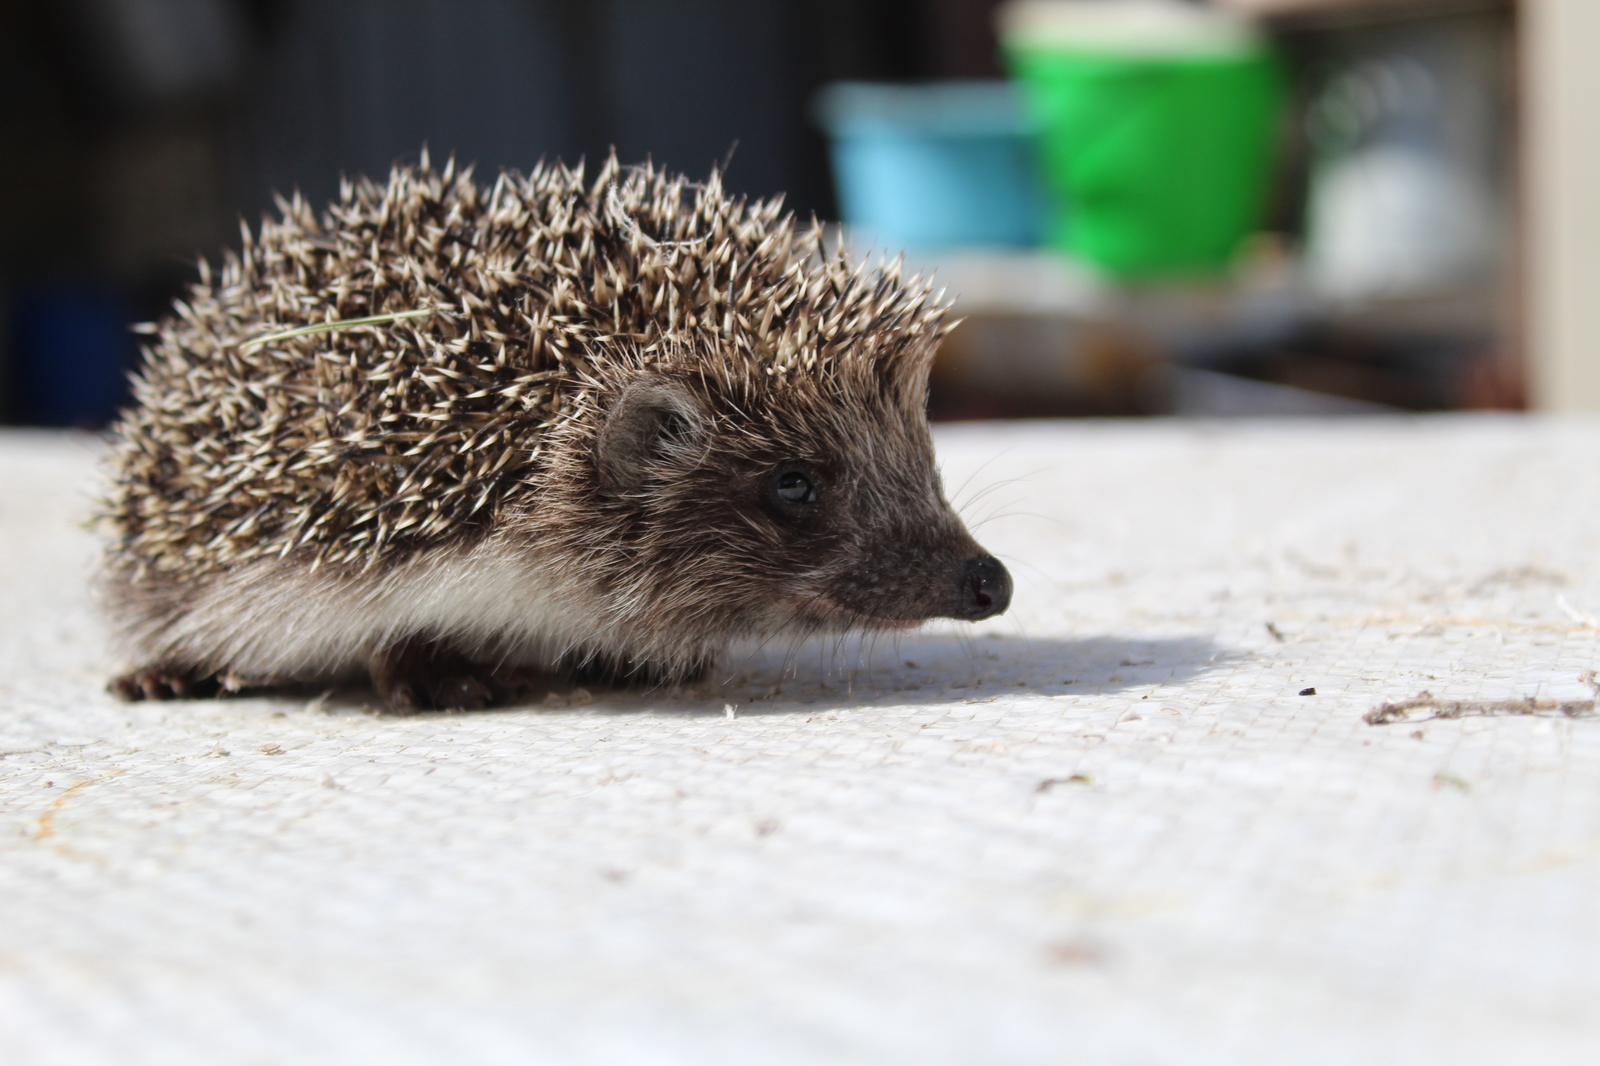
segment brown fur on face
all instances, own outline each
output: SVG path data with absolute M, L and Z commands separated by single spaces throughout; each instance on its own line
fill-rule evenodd
M 780 389 L 732 366 L 705 372 L 714 357 L 685 352 L 664 364 L 621 375 L 596 397 L 610 413 L 630 403 L 651 411 L 642 421 L 657 423 L 661 444 L 653 453 L 628 441 L 634 477 L 607 477 L 605 437 L 616 425 L 608 419 L 579 419 L 551 439 L 551 471 L 518 520 L 531 544 L 569 560 L 594 609 L 635 646 L 655 648 L 648 661 L 681 663 L 686 669 L 737 638 L 906 626 L 934 617 L 963 617 L 959 574 L 966 562 L 985 555 L 944 501 L 923 409 L 923 379 L 873 373 Z M 774 498 L 774 478 L 791 471 L 802 473 L 816 490 L 816 502 L 795 509 Z
M 694 676 L 733 638 L 908 625 L 933 616 L 981 618 L 1005 609 L 1010 579 L 970 538 L 941 495 L 924 412 L 927 371 L 944 313 L 923 285 L 828 254 L 771 204 L 748 204 L 646 169 L 623 170 L 611 162 L 592 186 L 560 166 L 502 178 L 491 191 L 447 170 L 397 169 L 387 186 L 356 182 L 321 221 L 296 202 L 159 327 L 113 457 L 104 594 L 136 670 L 118 684 L 123 695 L 180 692 L 171 678 L 219 679 L 225 687 L 370 674 L 396 706 L 462 691 L 475 702 L 525 687 L 524 679 L 443 676 L 441 664 L 494 664 L 508 670 L 579 668 L 660 681 Z M 291 327 L 420 309 L 424 316 L 279 338 Z

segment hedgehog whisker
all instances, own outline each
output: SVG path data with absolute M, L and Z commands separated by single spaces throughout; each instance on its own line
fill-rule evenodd
M 952 502 L 959 512 L 965 513 L 999 489 L 1023 483 L 1029 479 L 1025 477 L 1007 478 L 996 481 L 982 487 L 958 503 Z
M 990 457 L 980 464 L 967 475 L 954 493 L 950 494 L 951 503 L 959 509 L 972 501 L 961 501 L 962 496 L 973 481 L 994 463 L 1004 456 L 1009 455 L 1012 449 L 1005 449 L 995 456 Z M 1014 480 L 1022 480 L 1020 477 Z

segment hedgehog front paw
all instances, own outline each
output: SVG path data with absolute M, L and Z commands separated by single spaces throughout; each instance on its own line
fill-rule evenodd
M 368 670 L 375 691 L 390 713 L 406 715 L 429 711 L 462 711 L 479 710 L 517 700 L 539 689 L 540 678 L 548 688 L 548 678 L 541 673 L 511 669 L 494 670 L 477 665 L 429 641 L 409 640 L 385 647 L 372 655 Z
M 459 711 L 480 710 L 490 706 L 493 701 L 491 691 L 476 678 L 469 676 L 444 678 L 423 678 L 399 680 L 387 686 L 376 686 L 377 692 L 389 714 L 408 715 L 432 711 Z
M 126 702 L 203 698 L 216 696 L 221 688 L 215 676 L 201 675 L 181 668 L 157 665 L 138 669 L 114 678 L 107 686 L 109 693 Z
M 494 689 L 495 702 L 502 705 L 534 700 L 547 695 L 553 690 L 563 686 L 566 679 L 548 671 L 531 667 L 500 667 L 488 674 L 487 679 Z

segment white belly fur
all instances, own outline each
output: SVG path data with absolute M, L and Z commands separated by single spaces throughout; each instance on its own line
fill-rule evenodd
M 452 555 L 436 552 L 369 578 L 330 575 L 274 561 L 242 569 L 208 587 L 187 612 L 152 642 L 181 657 L 208 660 L 241 677 L 256 680 L 312 679 L 360 672 L 375 649 L 410 636 L 425 635 L 444 639 L 461 652 L 490 662 L 524 666 L 552 665 L 573 648 L 607 645 L 594 614 L 573 604 L 574 592 L 528 554 L 494 538 Z

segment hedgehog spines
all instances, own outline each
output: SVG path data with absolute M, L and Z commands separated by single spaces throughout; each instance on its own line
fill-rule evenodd
M 416 167 L 397 166 L 382 185 L 366 178 L 341 179 L 338 199 L 319 219 L 297 191 L 214 269 L 207 263 L 189 294 L 159 326 L 134 385 L 136 404 L 121 420 L 106 511 L 117 531 L 113 564 L 193 577 L 265 558 L 308 554 L 317 566 L 370 568 L 402 553 L 487 529 L 507 497 L 535 476 L 544 438 L 565 419 L 589 417 L 595 394 L 620 367 L 694 365 L 727 392 L 921 387 L 944 309 L 920 279 L 901 281 L 899 263 L 870 269 L 824 247 L 820 226 L 800 227 L 778 202 L 729 199 L 717 171 L 701 184 L 648 167 L 622 167 L 612 155 L 586 183 L 582 169 L 542 163 L 526 175 L 504 170 L 486 190 L 452 160 L 435 172 L 424 151 Z M 290 330 L 378 316 L 391 320 L 287 337 Z M 885 359 L 915 364 L 888 375 Z

